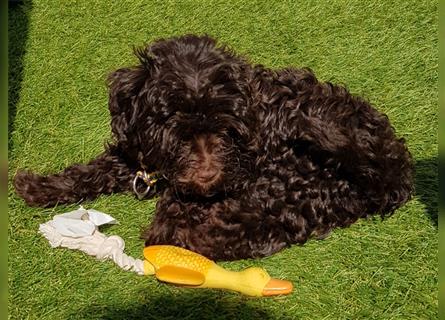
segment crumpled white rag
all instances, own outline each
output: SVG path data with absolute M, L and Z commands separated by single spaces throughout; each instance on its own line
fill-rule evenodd
M 115 235 L 108 237 L 98 231 L 98 227 L 103 224 L 116 223 L 115 219 L 109 215 L 93 209 L 85 209 L 81 206 L 77 210 L 54 216 L 52 220 L 40 225 L 39 231 L 49 242 L 52 247 L 64 247 L 72 249 L 76 249 L 102 260 L 111 259 L 120 267 L 125 270 L 133 271 L 141 275 L 144 275 L 144 265 L 142 260 L 132 258 L 124 253 L 125 244 L 122 238 Z

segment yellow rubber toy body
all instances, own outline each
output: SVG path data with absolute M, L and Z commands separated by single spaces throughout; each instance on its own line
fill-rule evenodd
M 249 268 L 240 272 L 228 271 L 203 256 L 188 250 L 174 246 L 162 245 L 157 245 L 144 248 L 144 268 L 146 274 L 155 274 L 158 279 L 162 281 L 190 287 L 201 288 L 216 288 L 232 290 L 251 296 L 269 296 L 283 294 L 289 294 L 292 290 L 292 283 L 283 280 L 273 279 L 261 268 Z

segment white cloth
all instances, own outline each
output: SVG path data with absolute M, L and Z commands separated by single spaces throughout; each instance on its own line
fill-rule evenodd
M 91 209 L 86 210 L 81 205 L 78 210 L 54 216 L 52 220 L 40 225 L 39 231 L 49 242 L 52 247 L 64 247 L 79 250 L 97 258 L 103 260 L 109 259 L 114 261 L 120 267 L 125 270 L 133 271 L 141 275 L 144 274 L 143 260 L 132 258 L 124 253 L 125 244 L 122 238 L 115 235 L 108 237 L 98 231 L 98 226 L 109 223 L 117 223 L 114 218 L 102 212 Z

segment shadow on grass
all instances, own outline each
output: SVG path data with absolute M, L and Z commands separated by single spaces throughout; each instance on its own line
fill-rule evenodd
M 146 296 L 145 302 L 140 305 L 115 305 L 111 306 L 99 305 L 93 305 L 82 311 L 73 315 L 73 318 L 80 319 L 105 319 L 109 320 L 116 319 L 211 319 L 256 319 L 277 319 L 268 310 L 264 310 L 249 303 L 251 298 L 245 297 L 241 295 L 225 296 L 219 291 L 203 290 L 190 292 L 186 290 L 179 295 L 173 294 L 168 294 L 160 296 Z M 279 311 L 283 313 L 280 319 L 292 319 L 292 317 L 286 316 L 284 309 Z
M 437 157 L 432 159 L 425 159 L 417 160 L 415 164 L 415 181 L 416 195 L 425 206 L 426 213 L 430 220 L 437 228 L 438 224 L 438 161 Z
M 26 45 L 28 37 L 29 21 L 29 16 L 32 9 L 32 1 L 25 1 L 21 3 L 18 1 L 10 1 L 8 8 L 8 81 L 9 83 L 8 90 L 8 146 L 9 154 L 11 154 L 12 146 L 10 134 L 14 129 L 14 125 L 17 107 L 20 97 L 21 85 L 23 78 L 23 61 L 26 50 Z

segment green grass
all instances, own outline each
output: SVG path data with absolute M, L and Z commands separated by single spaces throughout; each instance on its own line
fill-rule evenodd
M 291 296 L 263 299 L 248 298 L 230 292 L 185 289 L 159 284 L 154 278 L 137 276 L 120 270 L 109 262 L 99 262 L 79 252 L 51 248 L 37 232 L 39 224 L 49 220 L 52 215 L 70 210 L 76 206 L 59 206 L 53 209 L 28 208 L 9 188 L 9 316 L 15 319 L 232 319 L 437 319 L 438 290 L 437 169 L 438 21 L 436 1 L 243 1 L 152 1 L 134 0 L 128 1 L 84 0 L 80 1 L 36 1 L 10 9 L 10 142 L 10 180 L 17 168 L 28 168 L 41 173 L 55 172 L 74 162 L 85 162 L 101 151 L 110 134 L 105 77 L 113 69 L 135 63 L 131 48 L 159 38 L 186 33 L 209 33 L 250 58 L 252 62 L 276 68 L 290 65 L 311 67 L 321 79 L 347 84 L 352 92 L 366 96 L 379 110 L 387 113 L 398 133 L 406 138 L 416 163 L 416 197 L 393 216 L 383 222 L 378 219 L 362 221 L 347 229 L 337 230 L 326 241 L 312 241 L 303 246 L 294 246 L 268 258 L 224 263 L 226 267 L 237 270 L 250 265 L 263 266 L 271 275 L 292 280 L 296 288 Z M 129 254 L 140 258 L 143 243 L 138 237 L 141 226 L 148 224 L 153 214 L 154 202 L 138 201 L 131 195 L 102 196 L 85 206 L 113 214 L 121 223 L 106 229 L 106 234 L 117 234 L 125 238 Z

